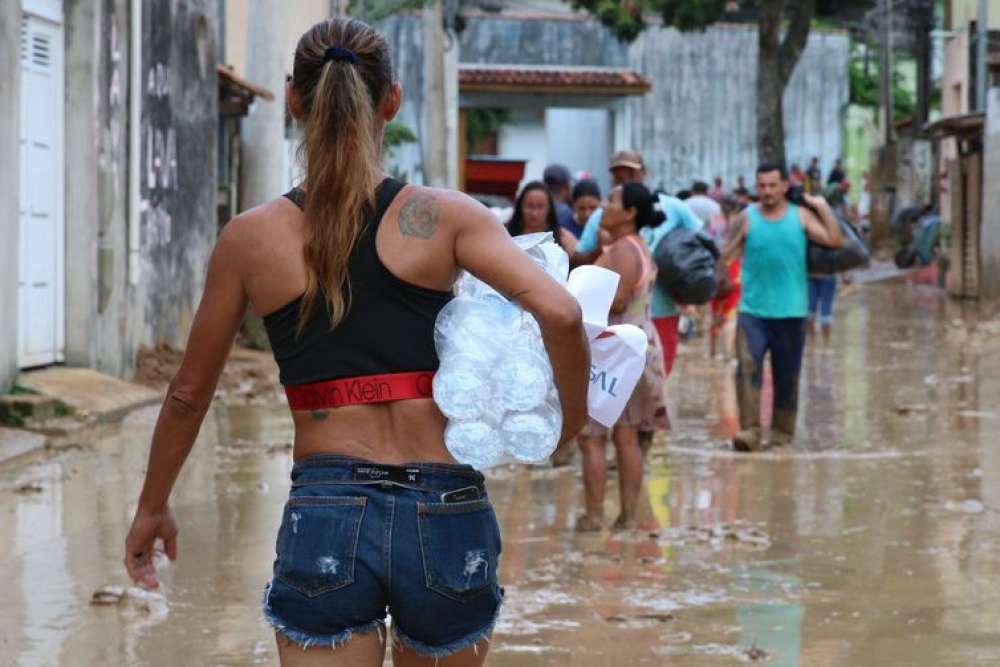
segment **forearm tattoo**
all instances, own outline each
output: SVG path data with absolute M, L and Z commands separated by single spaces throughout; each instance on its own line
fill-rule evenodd
M 404 235 L 416 238 L 427 239 L 431 237 L 436 230 L 440 213 L 440 209 L 434 197 L 425 193 L 417 193 L 409 198 L 403 205 L 398 216 L 399 228 Z

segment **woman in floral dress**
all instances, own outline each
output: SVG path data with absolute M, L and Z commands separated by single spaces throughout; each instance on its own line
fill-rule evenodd
M 603 511 L 607 472 L 605 460 L 605 448 L 609 431 L 616 450 L 620 489 L 620 513 L 613 525 L 614 530 L 636 527 L 636 511 L 643 478 L 643 457 L 638 440 L 638 432 L 664 430 L 669 427 L 665 402 L 663 357 L 651 314 L 651 306 L 656 270 L 651 254 L 639 233 L 640 229 L 662 223 L 665 215 L 654 207 L 655 199 L 645 187 L 638 183 L 627 183 L 613 189 L 605 203 L 601 225 L 606 244 L 596 264 L 620 274 L 621 279 L 611 310 L 611 324 L 633 324 L 645 331 L 649 342 L 644 372 L 617 423 L 610 429 L 591 419 L 578 438 L 583 455 L 586 513 L 578 520 L 577 529 L 581 531 L 597 531 L 603 528 Z

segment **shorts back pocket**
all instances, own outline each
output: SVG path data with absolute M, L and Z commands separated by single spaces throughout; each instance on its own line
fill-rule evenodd
M 419 535 L 427 588 L 457 601 L 467 601 L 496 586 L 498 561 L 501 549 L 499 531 L 492 507 L 488 499 L 457 503 L 417 503 Z
M 347 586 L 354 582 L 354 571 L 360 530 L 367 499 L 363 497 L 305 497 L 291 497 L 286 506 L 278 538 L 275 578 L 308 597 L 315 597 Z

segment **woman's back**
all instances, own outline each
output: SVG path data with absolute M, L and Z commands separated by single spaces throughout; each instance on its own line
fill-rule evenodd
M 191 328 L 185 356 L 167 392 L 153 436 L 146 478 L 126 545 L 126 565 L 133 579 L 155 588 L 154 543 L 161 538 L 169 558 L 177 557 L 177 531 L 168 499 L 207 412 L 231 346 L 248 307 L 268 323 L 296 429 L 291 491 L 279 532 L 273 577 L 263 601 L 264 617 L 276 628 L 281 664 L 382 665 L 385 646 L 380 630 L 391 610 L 399 664 L 423 664 L 425 656 L 460 655 L 463 664 L 481 664 L 502 594 L 496 578 L 501 539 L 481 474 L 466 465 L 454 465 L 443 443 L 444 418 L 433 403 L 429 379 L 438 366 L 433 347 L 434 321 L 461 267 L 517 302 L 537 319 L 550 357 L 563 410 L 562 443 L 574 435 L 584 421 L 589 364 L 578 304 L 517 247 L 484 207 L 463 194 L 387 182 L 378 165 L 382 133 L 399 108 L 402 88 L 394 80 L 385 38 L 363 22 L 335 19 L 314 25 L 298 42 L 288 96 L 290 113 L 304 125 L 305 194 L 277 198 L 230 221 L 220 235 L 208 267 L 203 296 Z
M 428 322 L 428 304 L 446 304 L 457 270 L 448 219 L 454 205 L 452 194 L 385 181 L 390 190 L 381 221 L 372 215 L 371 228 L 360 237 L 354 256 L 373 240 L 376 262 L 388 276 L 380 294 L 358 284 L 359 276 L 351 276 L 352 296 L 348 316 L 331 331 L 322 302 L 316 305 L 305 332 L 298 332 L 301 299 L 309 279 L 304 259 L 305 221 L 301 208 L 289 198 L 277 199 L 233 220 L 243 252 L 233 253 L 242 260 L 236 271 L 247 274 L 247 294 L 253 311 L 265 319 L 285 385 L 304 386 L 323 381 L 371 375 L 363 369 L 386 373 L 437 369 L 432 347 L 433 317 Z M 431 398 L 364 403 L 364 390 L 357 391 L 358 401 L 346 400 L 336 407 L 300 400 L 292 409 L 296 430 L 295 459 L 315 453 L 339 453 L 392 463 L 408 461 L 451 461 L 443 442 L 444 419 Z M 364 299 L 394 299 L 405 306 L 399 322 L 371 321 L 373 308 Z M 331 337 L 349 349 L 334 349 L 322 334 L 342 334 L 348 327 L 354 333 Z M 398 367 L 404 358 L 433 367 L 419 369 Z M 368 320 L 350 317 L 354 311 L 362 311 Z M 422 309 L 414 318 L 402 316 Z M 401 333 L 410 344 L 404 349 Z

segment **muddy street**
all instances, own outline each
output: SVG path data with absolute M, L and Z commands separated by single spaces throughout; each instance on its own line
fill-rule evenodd
M 572 528 L 583 503 L 579 458 L 564 468 L 503 467 L 489 472 L 489 489 L 503 528 L 502 578 L 507 598 L 492 644 L 490 665 L 721 665 L 757 661 L 773 665 L 957 665 L 1000 664 L 1000 447 L 1000 358 L 994 341 L 964 333 L 940 290 L 905 281 L 854 286 L 839 300 L 834 338 L 828 347 L 811 343 L 802 377 L 800 435 L 793 449 L 742 456 L 722 447 L 737 425 L 730 365 L 706 359 L 703 339 L 685 345 L 669 389 L 674 431 L 652 451 L 645 481 L 643 530 L 619 534 L 577 535 Z M 124 598 L 91 604 L 95 590 L 128 583 L 121 562 L 123 540 L 139 489 L 157 408 L 144 408 L 82 440 L 58 443 L 61 449 L 0 470 L 0 579 L 9 583 L 0 601 L 0 665 L 224 665 L 277 664 L 273 635 L 261 619 L 258 600 L 269 575 L 290 469 L 291 425 L 283 406 L 218 405 L 209 416 L 172 500 L 181 527 L 179 560 L 164 569 L 163 601 Z M 614 516 L 615 488 L 612 478 L 607 516 Z

